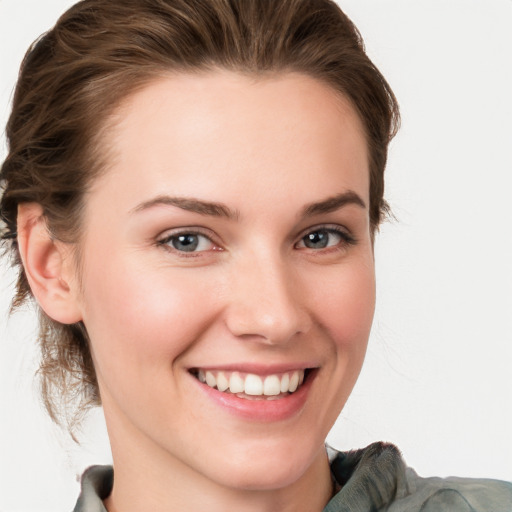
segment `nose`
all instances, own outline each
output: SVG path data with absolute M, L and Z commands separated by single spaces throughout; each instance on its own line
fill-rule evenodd
M 294 273 L 293 268 L 281 261 L 270 261 L 266 259 L 253 258 L 238 267 L 236 272 L 231 275 L 230 289 L 231 293 L 229 304 L 226 313 L 226 324 L 231 333 L 236 336 L 272 345 L 286 344 L 299 334 L 305 334 L 311 327 L 312 321 L 305 303 L 306 290 L 301 286 L 301 282 Z

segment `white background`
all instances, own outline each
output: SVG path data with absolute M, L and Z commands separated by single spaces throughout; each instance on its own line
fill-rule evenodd
M 341 5 L 358 26 L 366 40 L 368 52 L 391 84 L 402 106 L 403 128 L 392 145 L 387 175 L 387 196 L 399 221 L 385 224 L 377 242 L 378 306 L 366 364 L 357 387 L 328 440 L 339 449 L 357 448 L 379 439 L 398 443 L 407 461 L 422 475 L 484 476 L 512 480 L 512 212 L 512 0 L 340 0 Z M 76 477 L 87 464 L 109 462 L 109 453 L 100 410 L 85 425 L 80 448 L 50 424 L 37 400 L 33 375 L 37 367 L 34 314 L 29 309 L 8 319 L 7 314 L 14 276 L 3 268 L 0 279 L 0 511 L 71 511 L 78 491 Z M 9 101 L 20 60 L 31 41 L 54 23 L 56 19 L 72 2 L 68 0 L 0 0 L 0 126 L 5 126 Z M 1 157 L 6 153 L 2 138 Z

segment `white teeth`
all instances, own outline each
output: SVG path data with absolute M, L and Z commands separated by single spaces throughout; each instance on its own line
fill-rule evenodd
M 287 374 L 284 374 L 281 380 L 280 391 L 284 393 L 284 392 L 288 392 L 289 388 L 289 374 L 285 373 Z
M 207 385 L 211 387 L 215 387 L 217 383 L 216 380 L 216 379 L 212 372 L 208 371 L 207 371 L 205 375 Z
M 225 372 L 219 372 L 217 376 L 217 389 L 220 391 L 224 391 L 228 389 L 229 387 L 229 382 L 224 373 Z
M 290 377 L 289 390 L 290 392 L 294 392 L 297 388 L 299 384 L 299 375 L 297 371 L 294 371 L 292 374 L 291 379 Z
M 231 375 L 229 382 L 229 388 L 230 392 L 235 394 L 244 392 L 244 382 L 242 378 L 238 372 L 233 372 Z
M 208 370 L 197 370 L 197 377 L 200 382 L 205 383 L 211 388 L 215 388 L 222 392 L 228 391 L 234 394 L 241 395 L 245 398 L 266 396 L 269 399 L 276 399 L 278 395 L 295 392 L 304 380 L 304 370 L 297 370 L 281 374 L 275 374 L 262 377 L 255 374 L 248 374 L 244 375 L 237 372 L 232 372 Z
M 247 374 L 245 381 L 245 393 L 248 395 L 254 395 L 254 396 L 263 394 L 263 383 L 262 379 L 258 376 L 253 374 Z
M 281 383 L 277 375 L 270 375 L 265 378 L 263 385 L 263 394 L 267 396 L 279 395 L 281 392 Z

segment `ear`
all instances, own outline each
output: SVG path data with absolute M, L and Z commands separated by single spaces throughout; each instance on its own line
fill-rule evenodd
M 17 236 L 19 251 L 26 275 L 33 294 L 40 306 L 50 318 L 64 324 L 76 323 L 82 319 L 76 292 L 74 264 L 70 247 L 62 242 L 53 240 L 48 230 L 41 205 L 35 203 L 23 203 L 18 206 Z

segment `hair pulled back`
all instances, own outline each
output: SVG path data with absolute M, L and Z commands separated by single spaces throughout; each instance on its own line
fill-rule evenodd
M 95 178 L 106 169 L 107 160 L 102 141 L 110 117 L 123 100 L 157 77 L 168 72 L 190 72 L 219 68 L 255 74 L 295 71 L 303 73 L 326 83 L 350 100 L 363 121 L 370 154 L 370 219 L 373 233 L 388 209 L 383 197 L 388 143 L 395 133 L 399 122 L 398 106 L 389 85 L 367 56 L 359 31 L 332 0 L 127 0 L 121 1 L 83 0 L 66 12 L 53 28 L 31 46 L 22 64 L 7 128 L 8 155 L 0 170 L 0 183 L 4 191 L 0 201 L 1 237 L 19 272 L 13 310 L 32 296 L 17 248 L 17 208 L 20 203 L 35 202 L 41 204 L 49 232 L 57 239 L 79 246 L 84 194 Z M 101 403 L 89 346 L 84 324 L 64 325 L 54 321 L 40 311 L 40 344 L 42 355 L 40 372 L 44 402 L 52 418 L 59 422 L 67 404 L 74 403 L 79 415 L 66 415 L 69 426 L 89 405 Z

